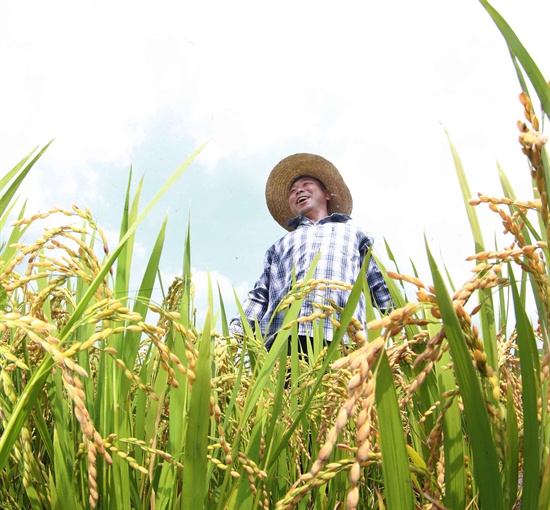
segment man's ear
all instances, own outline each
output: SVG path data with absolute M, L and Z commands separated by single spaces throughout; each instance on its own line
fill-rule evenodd
M 325 188 L 324 193 L 325 197 L 327 201 L 330 201 L 332 198 L 332 194 L 326 189 Z

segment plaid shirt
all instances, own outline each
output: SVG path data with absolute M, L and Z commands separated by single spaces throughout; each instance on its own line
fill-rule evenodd
M 321 254 L 313 275 L 314 279 L 326 279 L 340 281 L 353 285 L 355 282 L 365 256 L 374 240 L 355 225 L 347 222 L 352 218 L 344 214 L 335 213 L 315 223 L 303 216 L 298 216 L 287 222 L 288 226 L 294 229 L 270 247 L 266 253 L 264 263 L 264 271 L 243 304 L 243 308 L 248 321 L 253 328 L 257 318 L 268 349 L 282 325 L 285 311 L 274 316 L 275 309 L 291 288 L 293 271 L 297 282 L 304 280 L 315 255 Z M 375 259 L 370 256 L 366 273 L 373 303 L 383 312 L 392 307 L 391 296 Z M 299 316 L 304 317 L 313 314 L 312 301 L 327 305 L 327 298 L 341 307 L 346 305 L 350 292 L 342 290 L 327 290 L 322 291 L 316 290 L 308 295 L 304 300 Z M 362 294 L 354 317 L 365 325 L 365 298 Z M 312 327 L 310 322 L 299 323 L 298 335 L 312 335 Z M 234 317 L 229 328 L 235 333 L 243 333 L 240 317 Z M 332 341 L 332 324 L 327 318 L 324 323 L 324 334 L 327 341 Z M 339 321 L 339 313 L 335 318 Z

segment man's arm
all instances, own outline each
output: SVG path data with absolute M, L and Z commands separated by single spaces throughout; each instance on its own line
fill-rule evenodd
M 373 300 L 376 305 L 380 310 L 384 314 L 394 308 L 394 304 L 389 290 L 381 272 L 373 256 L 369 256 L 368 265 L 366 272 L 366 276 L 367 280 Z
M 242 304 L 245 317 L 250 326 L 254 329 L 256 319 L 260 322 L 267 310 L 268 302 L 268 290 L 261 278 L 260 278 L 253 289 L 248 293 L 248 297 Z M 230 321 L 229 329 L 234 334 L 243 334 L 244 332 L 241 321 L 241 317 L 239 314 Z
M 366 271 L 366 276 L 373 302 L 378 309 L 384 314 L 387 312 L 392 310 L 395 306 L 392 300 L 390 292 L 378 265 L 375 259 L 369 251 L 372 247 L 374 240 L 372 237 L 365 233 L 361 248 L 362 258 L 362 264 L 364 261 L 364 257 L 368 255 L 368 265 Z

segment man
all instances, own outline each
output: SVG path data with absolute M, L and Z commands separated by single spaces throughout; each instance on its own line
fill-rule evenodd
M 352 209 L 352 198 L 349 190 L 335 166 L 327 160 L 317 155 L 302 153 L 285 158 L 275 166 L 268 178 L 266 186 L 266 201 L 270 212 L 276 221 L 289 232 L 269 248 L 265 256 L 263 273 L 243 304 L 244 313 L 249 324 L 253 327 L 257 319 L 269 351 L 276 334 L 282 326 L 284 313 L 274 314 L 277 306 L 290 290 L 294 275 L 297 283 L 305 278 L 315 256 L 320 254 L 313 278 L 340 281 L 353 285 L 366 255 L 373 242 L 372 238 L 355 225 L 349 222 Z M 373 302 L 383 313 L 393 306 L 388 288 L 374 259 L 370 256 L 366 274 Z M 299 316 L 308 317 L 315 311 L 312 302 L 328 305 L 331 301 L 343 308 L 349 296 L 349 291 L 327 289 L 317 291 L 305 297 Z M 299 322 L 298 334 L 303 351 L 305 343 L 304 339 L 312 336 L 311 322 Z M 365 299 L 362 295 L 355 314 L 362 325 L 365 321 Z M 332 339 L 332 323 L 327 319 L 324 323 L 324 340 L 329 343 Z M 235 317 L 229 326 L 233 333 L 243 333 L 240 317 Z

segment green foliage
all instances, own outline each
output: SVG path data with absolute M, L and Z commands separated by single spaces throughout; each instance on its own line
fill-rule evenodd
M 518 201 L 502 168 L 498 169 L 505 197 L 472 196 L 456 149 L 448 138 L 472 231 L 475 267 L 472 278 L 451 294 L 428 247 L 432 283 L 382 267 L 397 308 L 382 318 L 369 302 L 363 271 L 353 287 L 312 278 L 313 266 L 306 280 L 296 283 L 281 306 L 286 320 L 268 353 L 260 335 L 247 326 L 243 339 L 230 337 L 223 301 L 216 304 L 210 287 L 205 323 L 198 327 L 195 314 L 190 227 L 185 240 L 181 275 L 172 282 L 160 304 L 153 302 L 150 290 L 158 283 L 167 218 L 161 224 L 136 297 L 129 298 L 135 229 L 201 150 L 192 154 L 140 213 L 141 181 L 133 195 L 131 171 L 121 219 L 119 245 L 111 252 L 89 209 L 58 209 L 26 218 L 23 207 L 6 243 L 0 247 L 0 378 L 0 503 L 7 508 L 161 508 L 251 509 L 416 508 L 549 508 L 550 502 L 549 337 L 548 209 L 549 169 L 544 143 L 521 69 L 529 76 L 546 112 L 546 89 L 534 64 L 509 27 L 487 2 L 482 2 L 508 42 L 523 92 L 521 99 L 528 124 L 520 125 L 520 143 L 529 163 L 536 196 Z M 315 331 L 307 358 L 299 354 L 295 341 L 297 319 L 302 301 L 330 284 L 350 295 L 344 310 L 326 302 L 309 320 L 333 321 L 334 341 L 327 347 Z M 15 209 L 15 193 L 48 146 L 31 153 L 0 181 L 2 227 Z M 497 213 L 511 239 L 510 247 L 488 252 L 474 207 L 486 204 Z M 22 238 L 30 225 L 56 213 L 75 219 L 62 227 L 49 227 L 38 241 L 28 244 Z M 356 323 L 352 315 L 362 293 L 368 298 L 368 332 Z M 529 297 L 536 307 L 537 324 L 530 323 Z M 220 308 L 221 333 L 211 329 Z M 512 266 L 519 265 L 522 277 L 517 281 Z

